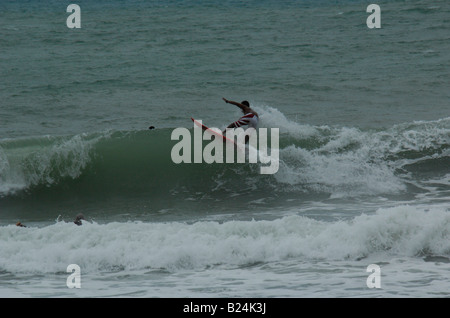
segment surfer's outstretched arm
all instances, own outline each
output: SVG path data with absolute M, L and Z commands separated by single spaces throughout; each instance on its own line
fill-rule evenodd
M 233 101 L 228 100 L 224 98 L 222 99 L 227 103 L 233 104 L 241 109 L 244 115 L 251 113 L 257 116 L 258 118 L 258 116 L 257 112 L 252 109 L 248 101 L 244 101 L 240 103 Z
M 238 107 L 244 112 L 249 112 L 251 110 L 250 107 L 247 106 L 241 103 L 240 103 L 233 101 L 228 100 L 225 98 L 222 99 L 227 103 L 233 104 L 234 105 Z

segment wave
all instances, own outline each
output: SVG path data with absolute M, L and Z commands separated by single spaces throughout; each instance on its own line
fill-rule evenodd
M 214 266 L 232 267 L 288 260 L 358 260 L 375 257 L 377 261 L 400 257 L 438 257 L 449 260 L 450 254 L 450 216 L 448 207 L 425 207 L 404 206 L 381 209 L 370 215 L 363 214 L 347 221 L 325 222 L 297 215 L 292 215 L 270 221 L 228 221 L 223 223 L 212 221 L 156 223 L 134 222 L 98 224 L 94 222 L 86 222 L 81 226 L 76 226 L 72 223 L 59 222 L 43 227 L 19 228 L 13 225 L 0 227 L 0 242 L 9 242 L 0 246 L 0 271 L 44 273 L 63 273 L 69 264 L 78 264 L 84 273 L 111 270 L 137 270 L 160 269 L 175 271 L 186 269 L 202 269 Z
M 417 184 L 427 179 L 448 174 L 446 167 L 450 164 L 450 118 L 429 122 L 421 121 L 396 125 L 388 129 L 376 131 L 363 131 L 357 128 L 324 126 L 316 127 L 305 125 L 296 125 L 289 121 L 282 127 L 286 127 L 284 148 L 280 151 L 281 162 L 279 173 L 275 176 L 278 182 L 294 185 L 301 184 L 307 188 L 330 193 L 336 196 L 347 196 L 394 193 L 400 193 L 408 190 L 408 185 Z M 285 121 L 284 116 L 273 109 L 277 123 Z
M 24 198 L 28 196 L 51 197 L 69 195 L 80 197 L 97 197 L 111 194 L 171 198 L 177 195 L 185 195 L 185 199 L 197 194 L 231 198 L 235 196 L 256 193 L 255 197 L 269 192 L 284 193 L 294 192 L 305 193 L 323 193 L 337 197 L 402 193 L 414 187 L 421 187 L 431 180 L 448 180 L 448 167 L 450 163 L 450 118 L 433 121 L 421 121 L 396 125 L 388 129 L 366 131 L 353 127 L 316 126 L 302 124 L 289 120 L 275 108 L 266 107 L 259 110 L 261 114 L 261 126 L 267 128 L 280 128 L 280 167 L 275 175 L 260 175 L 258 164 L 173 164 L 170 155 L 172 148 L 178 141 L 171 141 L 172 128 L 138 131 L 109 131 L 68 136 L 48 136 L 0 140 L 0 200 L 11 198 Z
M 39 185 L 43 185 L 47 186 L 58 183 L 65 178 L 75 179 L 81 175 L 83 170 L 90 160 L 90 151 L 91 147 L 98 139 L 98 137 L 83 134 L 70 137 L 53 137 L 49 136 L 28 138 L 12 139 L 3 139 L 0 143 L 0 195 L 7 195 L 22 190 L 26 190 Z

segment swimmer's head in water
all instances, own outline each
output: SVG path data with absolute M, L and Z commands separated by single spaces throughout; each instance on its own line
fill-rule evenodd
M 85 220 L 84 215 L 81 213 L 77 215 L 74 222 L 77 225 L 82 225 L 82 224 L 81 220 Z

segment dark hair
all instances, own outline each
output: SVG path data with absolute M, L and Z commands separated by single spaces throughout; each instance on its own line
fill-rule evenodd
M 250 107 L 250 106 L 249 102 L 245 100 L 246 101 L 242 101 L 241 104 L 246 105 L 244 106 Z

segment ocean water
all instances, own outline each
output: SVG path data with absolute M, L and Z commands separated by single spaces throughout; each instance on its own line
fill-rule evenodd
M 66 24 L 68 1 L 1 1 L 0 12 L 0 297 L 213 297 L 286 298 L 315 297 L 450 297 L 450 40 L 450 3 L 446 1 L 381 1 L 381 29 L 369 29 L 366 23 L 368 1 L 117 1 L 73 1 L 81 7 L 81 29 L 69 29 Z M 170 137 L 176 127 L 194 129 L 191 116 L 221 130 L 240 117 L 240 110 L 221 99 L 248 100 L 260 115 L 260 128 L 279 128 L 279 170 L 274 174 L 259 174 L 261 164 L 173 163 L 170 152 L 177 142 Z M 79 265 L 81 288 L 68 288 L 69 264 Z M 379 265 L 379 288 L 370 288 L 371 264 Z M 79 212 L 86 216 L 81 227 L 72 223 Z M 27 227 L 15 226 L 18 220 Z

